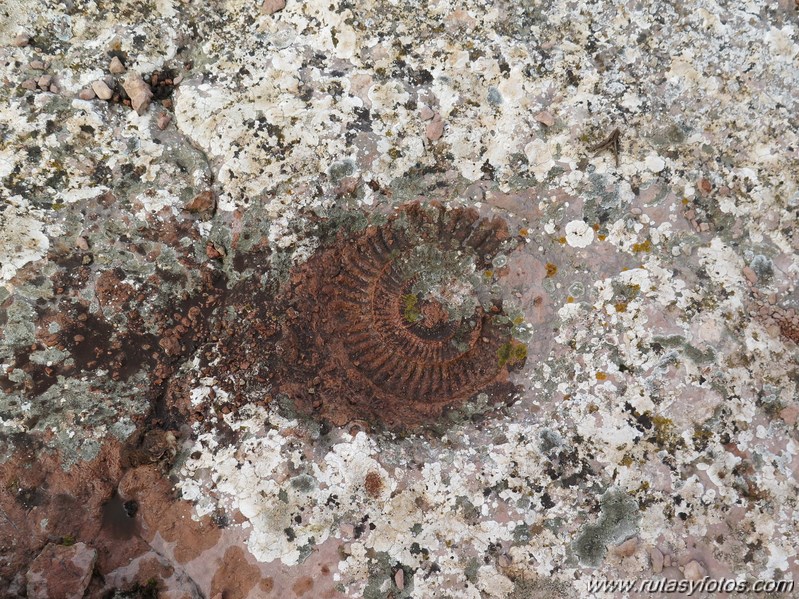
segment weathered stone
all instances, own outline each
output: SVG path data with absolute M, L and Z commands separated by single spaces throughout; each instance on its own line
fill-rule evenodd
M 91 88 L 98 98 L 102 100 L 109 100 L 113 96 L 113 92 L 109 86 L 105 82 L 101 80 L 97 80 L 91 84 Z
M 149 106 L 153 96 L 151 88 L 142 78 L 140 74 L 133 72 L 128 74 L 123 83 L 123 88 L 130 98 L 132 107 L 139 115 L 143 115 Z
M 80 599 L 89 585 L 97 555 L 96 550 L 80 542 L 70 546 L 64 545 L 48 544 L 32 563 L 27 573 L 27 593 L 28 599 Z

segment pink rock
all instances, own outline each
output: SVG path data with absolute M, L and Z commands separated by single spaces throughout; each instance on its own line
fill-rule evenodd
M 397 587 L 400 591 L 404 589 L 404 570 L 401 568 L 396 571 L 394 576 L 394 580 Z
M 656 547 L 651 547 L 649 550 L 650 560 L 651 558 L 652 568 L 654 573 L 659 573 L 663 570 L 664 562 L 664 557 L 661 551 Z
M 109 64 L 109 71 L 113 74 L 121 74 L 125 72 L 126 68 L 117 56 L 114 56 Z
M 692 560 L 684 566 L 684 574 L 686 579 L 695 581 L 701 579 L 707 575 L 707 571 L 700 562 L 696 560 Z
M 743 267 L 743 273 L 746 279 L 752 284 L 757 283 L 758 278 L 754 270 L 747 266 Z
M 435 141 L 441 138 L 443 134 L 444 130 L 444 123 L 439 113 L 437 112 L 426 128 L 425 134 L 427 138 L 431 141 Z
M 93 89 L 89 88 L 85 88 L 79 92 L 78 97 L 82 100 L 90 100 L 95 99 L 96 95 Z
M 435 115 L 435 113 L 430 107 L 426 105 L 422 105 L 419 111 L 420 118 L 425 121 L 432 119 Z
M 264 0 L 261 9 L 262 14 L 270 15 L 275 13 L 285 8 L 286 4 L 286 0 Z
M 628 539 L 616 547 L 615 547 L 614 551 L 618 556 L 623 558 L 632 556 L 635 552 L 637 548 L 638 542 L 637 536 L 632 538 Z
M 156 124 L 159 130 L 165 130 L 171 120 L 171 115 L 165 112 L 163 112 L 158 115 L 157 119 Z
M 84 543 L 80 542 L 70 546 L 49 543 L 34 560 L 26 574 L 28 599 L 80 599 L 83 595 L 90 582 L 97 555 L 96 550 L 88 547 Z
M 15 37 L 14 44 L 17 47 L 23 47 L 27 46 L 30 42 L 30 36 L 25 33 L 20 33 Z
M 43 61 L 37 60 L 32 60 L 29 64 L 29 68 L 36 70 L 44 70 L 46 69 L 46 65 Z
M 24 89 L 31 90 L 33 90 L 37 89 L 37 81 L 33 79 L 29 79 L 23 82 L 19 85 Z
M 130 98 L 132 107 L 139 115 L 143 115 L 148 108 L 152 99 L 153 95 L 151 88 L 142 78 L 140 74 L 132 72 L 127 77 L 123 83 L 123 88 Z
M 105 82 L 101 80 L 97 80 L 90 85 L 92 89 L 98 98 L 102 100 L 109 100 L 113 96 L 113 92 L 109 86 Z
M 541 111 L 534 116 L 535 120 L 539 122 L 548 127 L 551 127 L 555 122 L 553 115 L 548 111 Z

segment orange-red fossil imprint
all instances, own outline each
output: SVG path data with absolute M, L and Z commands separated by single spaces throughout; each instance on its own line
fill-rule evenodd
M 479 392 L 496 390 L 507 377 L 507 368 L 514 364 L 500 358 L 511 340 L 511 324 L 503 312 L 500 292 L 484 274 L 500 252 L 513 250 L 515 243 L 504 220 L 481 218 L 476 210 L 413 203 L 400 210 L 381 226 L 372 226 L 349 238 L 342 238 L 293 271 L 287 291 L 288 314 L 281 343 L 287 371 L 279 384 L 303 412 L 313 413 L 340 425 L 357 417 L 393 427 L 418 424 L 440 415 L 445 407 L 461 403 Z

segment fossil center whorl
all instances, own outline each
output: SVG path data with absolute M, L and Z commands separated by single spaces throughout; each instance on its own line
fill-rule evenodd
M 294 351 L 284 390 L 302 407 L 340 424 L 354 418 L 380 421 L 389 425 L 416 424 L 440 413 L 443 407 L 465 400 L 500 380 L 507 367 L 498 356 L 511 340 L 509 319 L 503 314 L 501 296 L 487 271 L 498 251 L 513 244 L 504 220 L 480 218 L 475 210 L 459 208 L 448 210 L 439 205 L 423 206 L 415 203 L 402 208 L 383 225 L 369 227 L 348 239 L 342 239 L 316 255 L 293 273 L 289 302 L 292 308 L 286 329 Z

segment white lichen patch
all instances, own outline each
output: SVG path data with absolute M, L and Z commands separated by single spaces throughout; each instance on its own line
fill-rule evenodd
M 43 258 L 49 246 L 49 240 L 45 232 L 45 226 L 41 219 L 42 211 L 28 207 L 20 196 L 11 197 L 7 204 L 0 206 L 0 284 L 5 284 L 14 277 L 18 269 L 27 264 Z

